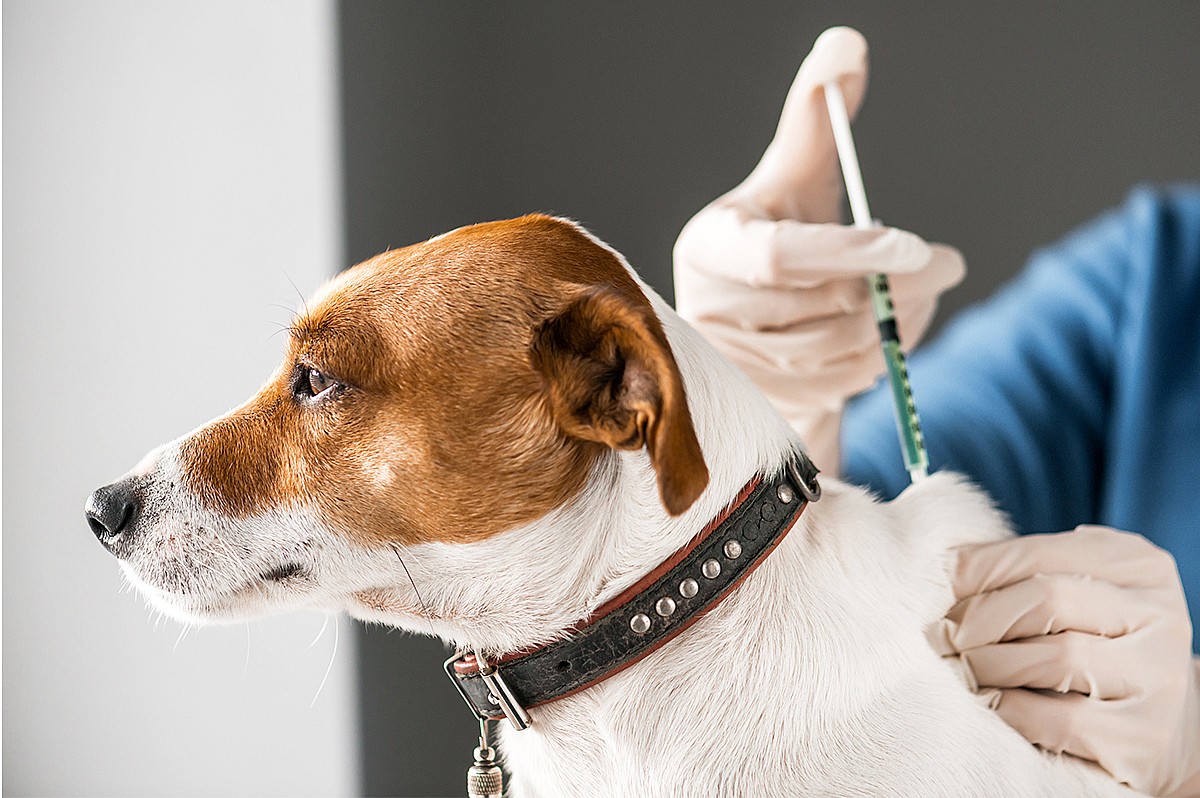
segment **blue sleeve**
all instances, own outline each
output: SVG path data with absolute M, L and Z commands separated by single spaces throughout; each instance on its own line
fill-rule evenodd
M 1129 526 L 1147 513 L 1122 511 L 1119 492 L 1136 491 L 1157 480 L 1183 480 L 1196 490 L 1196 440 L 1178 440 L 1200 434 L 1193 419 L 1200 416 L 1200 190 L 1135 191 L 1124 205 L 1034 256 L 1022 274 L 992 299 L 961 314 L 933 344 L 915 353 L 910 362 L 911 381 L 933 468 L 962 471 L 986 489 L 1022 532 L 1066 530 L 1082 522 L 1106 523 L 1150 535 L 1154 531 Z M 892 497 L 907 485 L 887 394 L 878 387 L 851 402 L 843 424 L 843 467 L 846 478 Z M 1166 431 L 1156 426 L 1161 411 L 1174 413 L 1179 422 Z M 1114 468 L 1112 460 L 1137 461 L 1131 468 Z

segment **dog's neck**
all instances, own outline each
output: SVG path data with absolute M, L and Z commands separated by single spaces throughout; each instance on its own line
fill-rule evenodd
M 684 380 L 695 428 L 710 471 L 710 484 L 696 503 L 678 518 L 669 516 L 662 505 L 645 451 L 613 453 L 599 461 L 583 491 L 567 505 L 530 524 L 472 545 L 426 544 L 410 548 L 404 556 L 428 618 L 382 610 L 366 617 L 424 633 L 430 630 L 454 644 L 493 656 L 525 649 L 553 640 L 612 596 L 631 585 L 682 546 L 729 503 L 753 475 L 780 467 L 799 443 L 795 435 L 748 379 L 723 359 L 657 295 L 646 289 L 665 329 Z M 408 590 L 407 576 L 400 572 L 396 590 Z

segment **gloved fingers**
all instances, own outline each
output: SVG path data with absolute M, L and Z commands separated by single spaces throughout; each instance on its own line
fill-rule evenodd
M 1200 683 L 1191 651 L 1191 626 L 1173 558 L 1142 538 L 1101 527 L 1079 527 L 1074 532 L 1035 536 L 959 549 L 956 592 L 981 594 L 958 604 L 929 631 L 932 644 L 942 653 L 963 649 L 958 658 L 968 683 L 1002 692 L 997 712 L 1022 735 L 1050 751 L 1062 751 L 1095 761 L 1121 781 L 1149 794 L 1183 794 L 1200 784 Z M 975 645 L 978 640 L 1011 638 L 1038 629 L 1041 623 L 1052 633 Z M 1053 633 L 1064 626 L 1126 633 L 1108 637 L 1074 629 Z M 1057 592 L 1063 597 L 1038 606 L 1042 596 Z
M 719 202 L 702 211 L 686 224 L 675 245 L 674 255 L 677 266 L 757 287 L 788 288 L 812 288 L 830 280 L 855 276 L 863 278 L 883 268 L 890 274 L 915 271 L 924 268 L 934 257 L 929 245 L 916 235 L 899 229 L 883 227 L 860 229 L 837 224 L 816 224 L 785 219 L 773 221 L 741 207 Z
M 840 411 L 846 398 L 869 388 L 884 368 L 881 356 L 877 348 L 849 357 L 837 363 L 824 366 L 814 372 L 802 373 L 793 368 L 780 368 L 776 363 L 765 361 L 754 353 L 748 355 L 730 348 L 730 344 L 701 328 L 705 334 L 723 354 L 736 363 L 751 380 L 788 418 L 805 413 L 824 413 Z
M 960 254 L 954 249 L 940 245 L 930 245 L 932 257 L 928 265 L 920 271 L 889 275 L 892 299 L 902 346 L 905 352 L 911 351 L 924 336 L 936 312 L 940 295 L 949 288 L 960 282 L 965 274 L 965 265 Z
M 989 709 L 996 710 L 1000 703 L 1003 697 L 1003 691 L 997 688 L 979 688 L 974 691 L 986 704 Z
M 865 94 L 868 67 L 866 41 L 858 32 L 848 28 L 832 28 L 821 34 L 801 66 L 786 98 L 776 133 L 758 165 L 744 183 L 777 218 L 800 218 L 822 222 L 838 221 L 841 208 L 841 181 L 836 149 L 824 97 L 824 84 L 836 80 L 842 91 L 850 118 L 854 118 Z
M 903 303 L 894 302 L 896 317 L 897 328 L 901 341 L 901 347 L 904 352 L 909 353 L 923 337 L 933 319 L 937 309 L 937 298 L 925 298 L 918 300 L 913 300 Z
M 741 280 L 730 279 L 693 268 L 685 274 L 681 269 L 676 287 L 677 309 L 686 319 L 719 322 L 752 330 L 768 330 L 792 327 L 803 322 L 869 309 L 868 277 L 855 275 L 832 279 L 807 288 L 754 287 Z M 914 272 L 890 275 L 892 295 L 905 348 L 909 349 L 922 335 L 935 310 L 938 296 L 961 280 L 965 272 L 961 257 L 954 249 L 932 245 L 933 259 L 923 268 Z
M 1045 693 L 1034 690 L 1018 688 L 1002 690 L 996 711 L 1005 721 L 1027 739 L 1048 751 L 1059 753 L 1063 752 L 1094 762 L 1099 762 L 1100 758 L 1088 735 L 1082 732 L 1091 724 L 1095 724 L 1097 715 L 1103 710 L 1104 704 L 1079 693 Z
M 1196 795 L 1192 790 L 1178 788 L 1189 777 L 1188 761 L 1177 761 L 1166 753 L 1172 746 L 1174 729 L 1171 723 L 1131 713 L 1131 702 L 1123 700 L 1101 701 L 1076 693 L 1059 694 L 1018 688 L 1003 690 L 995 711 L 1011 726 L 1028 739 L 1048 751 L 1066 753 L 1098 764 L 1118 781 L 1131 786 L 1140 793 L 1156 795 Z
M 742 362 L 748 357 L 786 373 L 809 374 L 823 370 L 828 366 L 836 366 L 878 346 L 875 324 L 869 312 L 865 309 L 858 312 L 803 322 L 786 328 L 769 330 L 749 330 L 715 321 L 703 323 L 704 332 L 720 339 L 746 357 L 739 357 L 735 362 Z
M 686 320 L 719 323 L 748 330 L 768 331 L 848 313 L 869 311 L 866 279 L 854 277 L 829 281 L 809 289 L 769 288 L 754 288 L 742 282 L 711 275 L 705 272 L 695 270 L 676 281 L 676 305 L 679 312 Z
M 1123 640 L 1072 631 L 971 648 L 963 651 L 961 656 L 971 669 L 980 687 L 1016 688 L 1020 687 L 1050 690 L 1060 693 L 1071 692 L 1106 700 L 1126 697 L 1137 692 L 1126 669 L 1108 666 L 1115 650 L 1122 646 Z M 1118 659 L 1127 659 L 1117 652 Z
M 929 244 L 930 260 L 923 268 L 915 271 L 892 274 L 889 268 L 889 283 L 894 300 L 897 304 L 914 299 L 936 297 L 960 283 L 965 275 L 966 269 L 961 252 L 949 246 L 938 244 Z
M 989 591 L 1027 579 L 1038 573 L 1087 574 L 1123 587 L 1144 588 L 1161 588 L 1178 584 L 1179 580 L 1173 557 L 1141 536 L 1096 526 L 1081 526 L 1070 532 L 1028 535 L 997 542 L 958 547 L 953 589 L 958 598 Z
M 1160 610 L 1158 602 L 1141 600 L 1130 590 L 1105 581 L 1078 574 L 1036 574 L 1026 580 L 963 599 L 947 613 L 949 640 L 957 652 L 986 645 L 1055 634 L 1070 630 L 1112 638 L 1127 634 L 1154 621 Z
M 946 657 L 958 657 L 959 651 L 953 640 L 957 632 L 957 622 L 944 617 L 937 620 L 925 628 L 925 636 L 928 643 L 939 656 Z

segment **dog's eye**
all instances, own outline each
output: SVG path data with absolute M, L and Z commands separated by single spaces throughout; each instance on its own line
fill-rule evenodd
M 324 393 L 333 387 L 337 384 L 317 369 L 309 369 L 307 373 L 307 386 L 309 395 L 315 397 Z
M 292 384 L 293 395 L 299 400 L 308 400 L 320 397 L 330 392 L 341 385 L 336 380 L 326 375 L 318 369 L 309 367 L 298 366 Z

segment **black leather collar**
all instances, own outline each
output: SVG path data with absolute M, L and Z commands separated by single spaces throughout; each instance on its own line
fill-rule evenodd
M 792 527 L 808 503 L 819 498 L 818 470 L 805 455 L 797 451 L 780 474 L 767 478 L 756 476 L 727 508 L 683 548 L 632 587 L 601 607 L 564 639 L 534 650 L 510 655 L 481 667 L 474 654 L 456 655 L 445 662 L 445 671 L 479 719 L 498 720 L 506 716 L 520 729 L 529 723 L 526 710 L 582 690 L 629 666 L 673 638 L 729 594 L 766 557 Z

